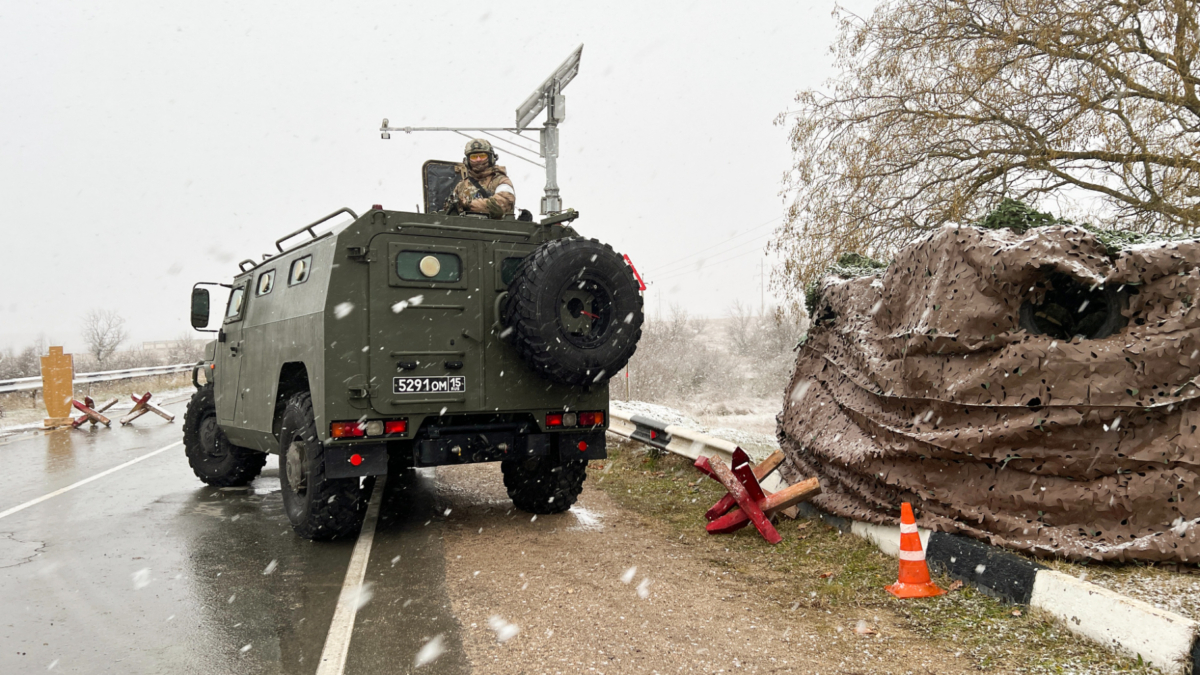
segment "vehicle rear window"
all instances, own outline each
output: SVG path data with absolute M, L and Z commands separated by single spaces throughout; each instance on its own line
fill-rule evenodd
M 400 251 L 396 257 L 396 273 L 404 281 L 457 282 L 461 278 L 462 268 L 461 259 L 456 255 L 449 253 L 421 251 Z
M 504 286 L 508 286 L 515 277 L 524 258 L 516 257 L 504 258 L 501 264 L 501 280 Z

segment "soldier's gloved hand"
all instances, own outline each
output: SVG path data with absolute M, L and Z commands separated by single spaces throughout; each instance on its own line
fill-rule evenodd
M 489 217 L 493 219 L 502 219 L 504 214 L 504 210 L 496 200 L 492 198 L 486 199 L 486 206 Z

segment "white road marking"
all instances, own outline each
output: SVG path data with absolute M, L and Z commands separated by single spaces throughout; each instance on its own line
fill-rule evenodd
M 182 441 L 178 441 L 169 445 L 116 466 L 97 474 L 60 489 L 11 508 L 0 513 L 0 519 L 4 518 L 81 486 L 104 477 L 115 472 L 171 449 L 182 445 Z
M 376 481 L 359 536 L 354 548 L 323 649 L 316 675 L 343 675 L 355 620 L 359 605 L 358 598 L 365 576 L 386 480 L 386 476 L 379 476 Z

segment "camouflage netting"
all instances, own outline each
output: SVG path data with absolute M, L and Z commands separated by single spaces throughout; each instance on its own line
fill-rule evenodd
M 1197 525 L 1200 520 L 1200 390 L 1194 382 L 1200 371 L 1200 241 L 1180 241 L 1139 245 L 1115 253 L 1097 233 L 1072 225 L 1052 225 L 1023 232 L 966 227 L 944 227 L 906 249 L 880 274 L 848 279 L 827 276 L 812 315 L 816 322 L 800 352 L 778 421 L 781 446 L 791 459 L 784 468 L 787 479 L 819 475 L 823 491 L 814 501 L 819 508 L 853 519 L 894 525 L 901 501 L 912 501 L 923 527 L 970 536 L 1038 555 L 1100 560 L 1200 561 Z

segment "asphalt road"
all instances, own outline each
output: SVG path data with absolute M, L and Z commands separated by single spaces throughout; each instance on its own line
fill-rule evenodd
M 341 630 L 351 636 L 344 670 L 333 664 L 333 673 L 413 672 L 415 655 L 437 635 L 443 648 L 439 658 L 418 670 L 425 675 L 467 672 L 469 668 L 445 586 L 442 544 L 444 520 L 432 473 L 421 473 L 381 491 L 379 517 L 364 576 L 361 607 L 346 627 L 331 626 L 356 542 L 314 543 L 295 536 L 284 514 L 275 458 L 249 488 L 217 489 L 203 485 L 190 471 L 180 444 L 184 402 L 165 406 L 177 415 L 175 423 L 145 415 L 134 426 L 26 434 L 0 441 L 0 669 L 0 673 L 52 672 L 109 673 L 317 673 L 328 636 Z

